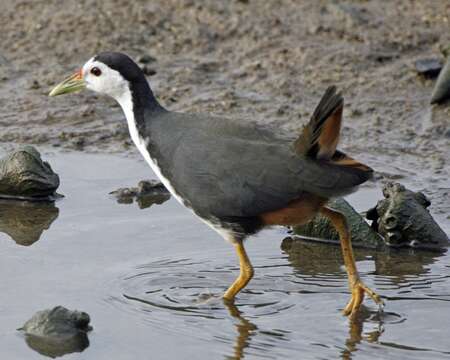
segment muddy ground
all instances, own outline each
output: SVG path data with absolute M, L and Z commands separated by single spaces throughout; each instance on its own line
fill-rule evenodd
M 426 57 L 442 58 L 439 48 L 450 44 L 450 5 L 449 1 L 307 1 L 194 1 L 190 0 L 128 1 L 123 0 L 91 1 L 16 1 L 0 3 L 1 42 L 0 47 L 0 140 L 5 149 L 19 143 L 35 144 L 97 152 L 129 152 L 138 156 L 130 141 L 121 111 L 112 101 L 87 93 L 51 99 L 46 96 L 50 87 L 81 66 L 89 57 L 102 50 L 124 51 L 137 59 L 143 59 L 154 91 L 164 105 L 173 110 L 210 112 L 279 123 L 284 130 L 297 131 L 308 118 L 326 87 L 334 83 L 341 88 L 346 99 L 345 120 L 341 148 L 376 168 L 384 176 L 405 182 L 415 189 L 424 189 L 433 201 L 432 211 L 447 225 L 450 207 L 449 194 L 450 105 L 430 107 L 429 100 L 434 81 L 421 78 L 414 72 L 414 61 Z

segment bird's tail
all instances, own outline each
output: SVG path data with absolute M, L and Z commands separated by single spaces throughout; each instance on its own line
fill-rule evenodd
M 294 144 L 297 152 L 301 155 L 305 155 L 312 158 L 321 159 L 330 159 L 335 152 L 339 139 L 341 125 L 344 100 L 340 93 L 336 93 L 336 86 L 330 86 L 326 91 L 316 108 L 308 124 L 304 127 L 302 132 Z
M 310 120 L 294 144 L 295 149 L 299 155 L 306 156 L 313 159 L 319 160 L 323 160 L 335 165 L 359 172 L 363 178 L 370 178 L 373 171 L 371 168 L 353 159 L 337 149 L 337 146 L 339 141 L 343 110 L 344 100 L 341 94 L 336 92 L 336 86 L 330 86 L 326 91 L 316 108 Z

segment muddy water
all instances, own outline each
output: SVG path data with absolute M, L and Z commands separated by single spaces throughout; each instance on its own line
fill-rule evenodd
M 70 153 L 50 154 L 45 156 L 61 176 L 61 191 L 66 198 L 47 208 L 27 206 L 23 204 L 1 204 L 0 237 L 0 318 L 0 346 L 2 359 L 42 359 L 41 355 L 29 348 L 16 329 L 36 311 L 56 305 L 87 311 L 91 316 L 94 329 L 90 336 L 90 345 L 84 352 L 68 355 L 67 359 L 285 359 L 374 359 L 441 359 L 450 357 L 449 329 L 450 317 L 450 257 L 444 254 L 404 251 L 385 254 L 361 249 L 356 251 L 358 266 L 364 280 L 383 295 L 387 304 L 382 314 L 370 300 L 358 319 L 352 322 L 339 314 L 348 298 L 346 278 L 338 247 L 299 242 L 289 248 L 279 247 L 286 234 L 284 230 L 276 229 L 265 231 L 248 242 L 248 250 L 256 269 L 256 276 L 246 291 L 240 295 L 235 307 L 225 306 L 219 297 L 237 274 L 237 263 L 230 245 L 173 200 L 143 209 L 136 204 L 119 204 L 107 193 L 119 187 L 135 185 L 139 180 L 153 176 L 144 162 L 125 157 Z M 353 195 L 352 203 L 361 209 L 371 205 L 379 192 L 371 187 Z M 13 210 L 5 212 L 5 206 Z

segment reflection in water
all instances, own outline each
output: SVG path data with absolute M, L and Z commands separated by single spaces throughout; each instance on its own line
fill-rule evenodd
M 44 230 L 47 230 L 53 222 L 58 216 L 59 210 L 53 203 L 31 202 L 22 201 L 0 200 L 0 232 L 3 232 L 10 236 L 18 245 L 29 246 L 38 241 Z
M 240 360 L 244 358 L 244 349 L 248 347 L 250 343 L 251 338 L 255 333 L 258 327 L 252 323 L 248 320 L 244 318 L 239 310 L 233 303 L 228 301 L 223 301 L 228 310 L 230 315 L 238 321 L 236 325 L 237 334 L 234 346 L 234 352 L 233 356 L 226 356 L 226 360 Z
M 29 347 L 42 355 L 47 356 L 53 358 L 62 356 L 66 354 L 77 352 L 81 352 L 89 346 L 89 342 L 87 334 L 83 332 L 79 332 L 77 335 L 59 339 L 60 340 L 55 340 L 48 338 L 30 335 L 26 335 L 25 339 L 27 344 Z
M 374 261 L 376 275 L 382 277 L 384 286 L 389 285 L 399 288 L 403 282 L 412 282 L 411 276 L 416 277 L 422 281 L 421 275 L 426 274 L 430 271 L 428 267 L 445 253 L 411 249 L 390 249 L 383 251 L 377 251 L 372 249 L 354 248 L 356 262 L 370 258 Z M 298 273 L 311 275 L 324 274 L 337 274 L 342 272 L 343 261 L 340 247 L 322 243 L 307 241 L 300 238 L 294 238 L 289 237 L 283 240 L 281 247 L 287 253 L 289 261 Z M 345 348 L 341 353 L 341 359 L 352 359 L 352 353 L 357 350 L 357 346 L 362 340 L 378 343 L 383 331 L 383 323 L 399 323 L 405 320 L 399 314 L 383 312 L 371 312 L 363 305 L 359 314 L 353 320 L 349 318 L 349 334 L 345 344 Z M 365 323 L 375 325 L 375 329 L 362 335 Z M 423 351 L 429 351 L 426 349 L 413 349 Z
M 266 254 L 253 256 L 256 270 L 256 275 L 251 287 L 240 295 L 238 307 L 228 303 L 224 306 L 220 296 L 228 283 L 227 278 L 233 279 L 236 272 L 236 265 L 231 261 L 226 265 L 219 253 L 198 252 L 178 258 L 164 258 L 141 265 L 128 274 L 121 276 L 114 294 L 124 294 L 120 298 L 113 296 L 108 300 L 120 305 L 126 311 L 130 311 L 151 324 L 179 336 L 194 337 L 210 343 L 216 348 L 220 344 L 226 346 L 223 352 L 225 360 L 237 360 L 258 355 L 258 358 L 281 358 L 285 355 L 316 347 L 318 357 L 351 359 L 357 350 L 368 349 L 375 352 L 380 347 L 392 349 L 398 359 L 406 358 L 401 351 L 438 351 L 421 348 L 416 348 L 400 343 L 383 342 L 384 330 L 391 335 L 394 328 L 401 328 L 406 320 L 405 314 L 393 312 L 389 305 L 384 313 L 371 306 L 363 307 L 361 313 L 351 321 L 340 315 L 335 310 L 342 306 L 348 291 L 340 246 L 297 240 L 285 240 L 281 246 L 287 255 L 268 258 Z M 396 250 L 385 252 L 363 249 L 355 249 L 356 260 L 370 260 L 370 267 L 375 266 L 375 271 L 371 273 L 371 278 L 387 300 L 398 300 L 410 304 L 419 299 L 428 299 L 430 304 L 436 301 L 450 301 L 449 295 L 433 286 L 442 286 L 444 275 L 434 269 L 442 253 L 407 250 Z M 342 331 L 342 321 L 347 321 L 348 325 L 341 337 L 333 335 Z M 330 317 L 321 310 L 325 305 L 334 314 Z M 367 343 L 377 343 L 372 347 L 367 347 Z M 367 262 L 360 267 L 365 270 Z M 368 271 L 362 270 L 363 277 Z
M 435 262 L 438 257 L 442 256 L 445 252 L 439 252 L 422 250 L 406 249 L 388 249 L 384 251 L 377 251 L 373 249 L 355 248 L 354 253 L 356 261 L 366 260 L 369 258 L 374 261 L 376 274 L 381 275 L 388 276 L 389 281 L 395 284 L 401 282 L 407 277 L 411 275 L 420 275 L 429 272 L 427 266 Z M 307 241 L 300 238 L 294 238 L 288 237 L 283 240 L 281 247 L 288 255 L 288 259 L 292 266 L 298 271 L 304 274 L 316 274 L 320 273 L 337 274 L 342 272 L 343 260 L 340 247 L 318 242 Z
M 205 340 L 212 337 L 222 343 L 228 344 L 225 358 L 229 360 L 236 360 L 243 359 L 250 349 L 268 352 L 282 341 L 287 341 L 286 336 L 289 331 L 271 328 L 259 328 L 248 318 L 255 318 L 259 319 L 276 314 L 280 314 L 294 306 L 290 303 L 284 301 L 286 297 L 281 294 L 268 291 L 266 295 L 258 296 L 249 296 L 249 300 L 240 303 L 241 307 L 237 307 L 231 303 L 223 301 L 222 294 L 226 285 L 223 281 L 224 272 L 233 278 L 235 271 L 235 264 L 223 267 L 221 262 L 217 268 L 210 259 L 194 261 L 188 258 L 159 260 L 137 267 L 138 271 L 124 277 L 121 284 L 122 298 L 111 298 L 115 303 L 124 304 L 127 310 L 135 312 L 157 327 L 161 327 L 178 335 L 199 337 Z M 233 321 L 233 326 L 229 327 L 230 317 Z M 192 323 L 196 324 L 193 332 Z M 171 313 L 168 321 L 167 313 Z M 250 300 L 257 300 L 253 304 Z
M 357 350 L 357 345 L 363 340 L 374 343 L 376 343 L 380 337 L 384 330 L 382 325 L 383 323 L 381 318 L 380 313 L 375 314 L 378 316 L 374 316 L 363 304 L 360 311 L 357 316 L 351 319 L 349 317 L 349 328 L 348 337 L 345 343 L 345 349 L 341 353 L 341 359 L 347 360 L 352 358 L 352 353 Z M 367 333 L 363 336 L 364 322 L 375 321 L 377 326 L 374 330 Z
M 145 209 L 150 207 L 154 204 L 160 205 L 170 199 L 170 193 L 166 192 L 156 192 L 136 197 L 132 196 L 123 196 L 117 198 L 117 203 L 122 204 L 132 204 L 135 200 L 138 205 L 140 209 Z

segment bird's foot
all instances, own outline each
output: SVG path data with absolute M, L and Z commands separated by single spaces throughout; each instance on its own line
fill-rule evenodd
M 357 314 L 360 307 L 364 299 L 365 294 L 372 298 L 375 303 L 381 307 L 385 306 L 381 298 L 378 294 L 368 287 L 358 278 L 352 282 L 351 291 L 352 295 L 350 300 L 344 309 L 343 314 L 352 318 Z

